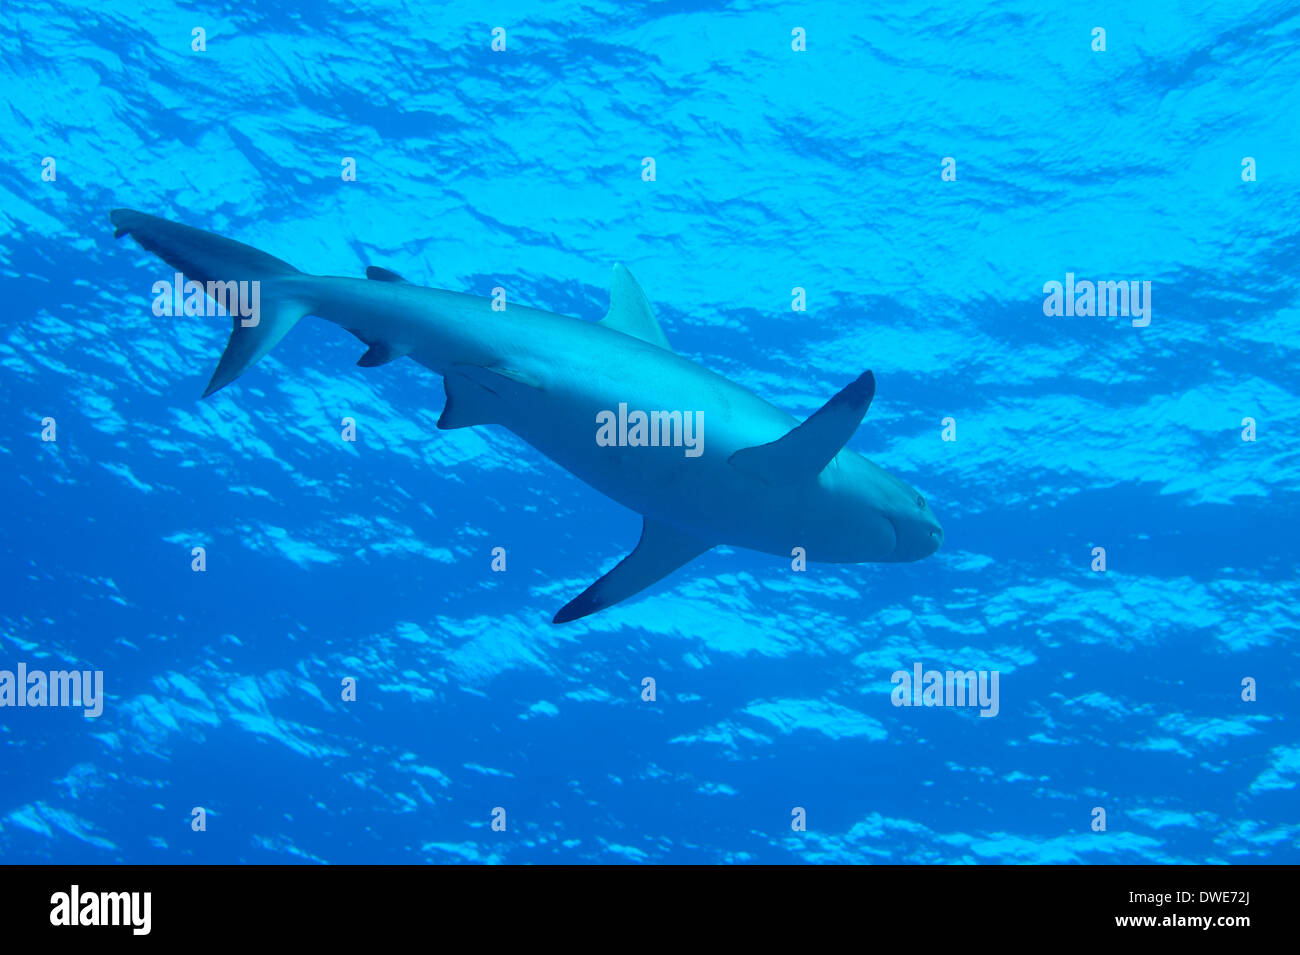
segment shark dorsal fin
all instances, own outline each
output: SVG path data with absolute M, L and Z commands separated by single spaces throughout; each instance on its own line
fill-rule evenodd
M 367 279 L 386 282 L 410 284 L 408 281 L 393 271 L 377 266 L 368 266 L 366 270 L 366 275 Z
M 776 441 L 739 450 L 728 459 L 734 466 L 771 484 L 788 483 L 816 477 L 839 452 L 859 426 L 874 396 L 875 383 L 872 371 L 867 371 L 837 394 L 804 422 Z
M 669 342 L 654 316 L 650 303 L 639 285 L 627 269 L 619 262 L 614 267 L 611 288 L 611 299 L 609 311 L 599 324 L 670 351 Z

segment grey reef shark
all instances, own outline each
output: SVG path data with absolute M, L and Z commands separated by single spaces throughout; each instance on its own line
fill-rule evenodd
M 554 624 L 582 618 L 630 598 L 718 544 L 826 563 L 900 562 L 924 559 L 940 547 L 944 532 L 922 496 L 906 483 L 845 446 L 866 414 L 876 388 L 873 374 L 867 370 L 802 423 L 745 388 L 673 352 L 639 284 L 621 264 L 614 267 L 609 312 L 597 323 L 485 298 L 412 284 L 389 270 L 370 266 L 365 279 L 311 275 L 249 245 L 137 211 L 111 211 L 116 238 L 128 235 L 193 282 L 232 316 L 232 333 L 203 397 L 229 385 L 272 349 L 301 318 L 311 314 L 343 326 L 369 347 L 357 364 L 371 368 L 406 356 L 443 377 L 446 398 L 438 429 L 501 425 L 593 488 L 644 517 L 640 541 L 630 554 L 557 612 Z M 255 309 L 231 306 L 239 288 L 251 288 Z

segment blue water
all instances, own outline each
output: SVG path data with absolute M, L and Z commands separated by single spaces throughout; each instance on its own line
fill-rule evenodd
M 0 335 L 0 669 L 102 669 L 107 699 L 99 719 L 61 708 L 0 708 L 0 859 L 6 862 L 900 862 L 1237 863 L 1300 860 L 1297 628 L 1300 294 L 1300 9 L 1292 3 L 894 5 L 726 3 L 314 4 L 299 14 L 263 1 L 209 9 L 173 2 L 60 4 L 7 0 L 3 18 L 0 213 L 6 320 Z M 616 260 L 636 274 L 676 349 L 802 418 L 868 367 L 878 379 L 874 405 L 849 445 L 923 491 L 946 529 L 944 549 L 918 564 L 818 565 L 720 548 L 628 603 L 561 628 L 550 616 L 636 544 L 641 521 L 497 427 L 440 432 L 441 381 L 410 361 L 357 369 L 363 346 L 338 327 L 310 318 L 234 386 L 199 400 L 229 332 L 227 319 L 153 317 L 150 287 L 172 271 L 109 225 L 114 207 L 131 207 L 232 236 L 313 272 L 357 276 L 374 263 L 426 284 L 599 319 Z M 893 706 L 891 673 L 927 668 L 998 671 L 1001 709 Z M 1151 281 L 1150 318 L 1045 316 L 1043 286 L 1077 279 Z M 191 571 L 191 547 L 207 548 L 207 571 Z M 359 422 L 356 443 L 339 440 L 346 416 Z M 506 548 L 507 571 L 491 571 L 492 548 Z M 191 51 L 192 28 L 206 28 L 206 52 Z

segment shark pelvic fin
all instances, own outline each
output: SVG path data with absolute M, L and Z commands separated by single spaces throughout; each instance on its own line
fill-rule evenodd
M 625 600 L 660 580 L 709 549 L 712 545 L 647 517 L 644 521 L 641 539 L 635 549 L 618 564 L 562 608 L 554 617 L 553 623 L 560 624 L 581 618 Z
M 404 356 L 411 350 L 405 346 L 400 346 L 385 342 L 368 343 L 369 348 L 356 363 L 361 367 L 374 367 L 388 363 Z
M 832 398 L 804 422 L 776 441 L 736 451 L 729 459 L 734 466 L 771 484 L 788 483 L 816 477 L 839 452 L 859 426 L 869 407 L 875 391 L 875 380 L 871 371 L 867 371 Z
M 443 411 L 437 423 L 439 429 L 446 430 L 501 422 L 500 405 L 503 400 L 532 400 L 531 392 L 544 386 L 537 378 L 525 371 L 511 366 L 496 364 L 488 366 L 455 362 L 444 377 L 446 400 Z
M 639 285 L 628 270 L 620 263 L 614 266 L 611 288 L 611 299 L 609 311 L 599 324 L 611 329 L 671 351 L 667 338 L 654 316 L 650 303 Z
M 452 371 L 444 377 L 445 405 L 437 423 L 439 430 L 449 430 L 467 427 L 499 423 L 499 417 L 496 412 L 497 396 L 471 379 Z
M 390 270 L 381 267 L 373 266 L 369 266 L 366 270 L 366 279 L 395 283 L 410 284 L 405 278 Z

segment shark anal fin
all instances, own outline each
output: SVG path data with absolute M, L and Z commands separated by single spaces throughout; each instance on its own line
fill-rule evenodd
M 444 377 L 445 405 L 436 425 L 439 429 L 444 430 L 499 423 L 499 417 L 496 413 L 497 396 L 467 377 L 452 372 Z
M 553 623 L 562 624 L 586 616 L 625 600 L 660 580 L 709 549 L 713 545 L 646 517 L 644 521 L 642 535 L 637 547 L 617 565 L 563 607 L 554 617 Z
M 408 348 L 384 342 L 374 342 L 356 363 L 361 367 L 374 367 L 388 363 L 404 356 L 410 352 Z
M 871 371 L 866 371 L 832 398 L 804 422 L 776 441 L 739 450 L 730 457 L 730 462 L 742 471 L 756 475 L 769 484 L 787 483 L 816 477 L 839 452 L 855 432 L 869 408 L 875 389 L 875 380 Z
M 600 324 L 606 327 L 650 343 L 666 350 L 671 350 L 669 343 L 654 315 L 650 303 L 639 285 L 626 268 L 620 263 L 615 265 L 613 272 L 610 307 L 608 312 Z
M 373 266 L 369 266 L 366 270 L 366 278 L 372 280 L 396 283 L 410 284 L 405 278 L 390 270 L 381 267 Z

